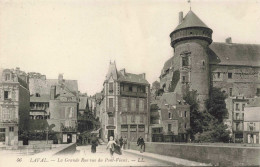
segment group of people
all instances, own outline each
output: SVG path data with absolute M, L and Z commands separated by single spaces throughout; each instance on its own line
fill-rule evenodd
M 126 149 L 127 141 L 126 135 L 123 139 L 122 137 L 118 140 L 119 139 L 115 139 L 115 141 L 113 136 L 110 136 L 109 139 L 107 146 L 107 149 L 109 149 L 111 157 L 113 157 L 113 154 L 116 153 L 120 155 L 122 154 L 121 149 Z M 144 139 L 140 136 L 137 141 L 137 146 L 141 147 L 140 148 L 140 152 L 144 152 L 145 150 L 145 144 Z M 91 152 L 94 153 L 96 152 L 96 147 L 98 146 L 99 142 L 95 137 L 93 140 L 92 138 L 91 147 Z
M 122 154 L 121 149 L 123 149 L 121 148 L 126 149 L 127 140 L 126 135 L 123 139 L 122 137 L 118 140 L 116 139 L 115 141 L 113 137 L 114 136 L 110 136 L 109 141 L 107 145 L 107 149 L 111 150 L 110 151 L 110 154 L 113 158 L 113 154 L 116 153 L 120 155 Z

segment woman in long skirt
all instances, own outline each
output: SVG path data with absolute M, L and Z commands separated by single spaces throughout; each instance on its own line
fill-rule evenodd
M 107 149 L 111 150 L 110 151 L 110 154 L 113 159 L 113 156 L 115 149 L 114 145 L 116 145 L 116 143 L 113 139 L 113 136 L 110 136 L 110 139 L 107 145 Z

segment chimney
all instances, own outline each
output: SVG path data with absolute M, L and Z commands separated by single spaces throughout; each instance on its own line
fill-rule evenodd
M 231 44 L 232 43 L 232 39 L 233 38 L 230 37 L 226 38 L 225 42 L 226 40 L 226 43 Z
M 144 80 L 146 77 L 145 73 L 141 73 L 143 74 L 140 74 Z
M 50 98 L 52 100 L 54 100 L 56 95 L 56 86 L 52 85 L 51 87 Z
M 63 74 L 59 74 L 58 78 L 58 82 L 59 84 L 63 83 Z
M 125 73 L 125 68 L 124 68 L 120 70 L 121 73 L 124 77 Z
M 183 11 L 179 12 L 179 23 L 180 25 L 183 20 L 183 12 L 181 12 Z

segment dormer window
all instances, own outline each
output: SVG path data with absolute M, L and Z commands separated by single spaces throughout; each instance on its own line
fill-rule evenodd
M 10 79 L 10 74 L 8 73 L 9 74 L 5 74 L 5 81 L 9 81 Z

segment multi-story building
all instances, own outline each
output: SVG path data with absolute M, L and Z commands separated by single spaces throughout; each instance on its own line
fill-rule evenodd
M 198 99 L 201 110 L 205 109 L 205 100 L 208 100 L 210 86 L 219 88 L 228 95 L 228 99 L 226 100 L 229 111 L 229 117 L 226 121 L 227 124 L 234 127 L 229 127 L 229 129 L 235 129 L 233 136 L 234 140 L 239 140 L 243 139 L 243 133 L 241 120 L 243 117 L 242 112 L 244 105 L 247 101 L 246 99 L 255 97 L 260 95 L 260 45 L 254 44 L 243 44 L 233 43 L 231 38 L 227 38 L 225 42 L 213 42 L 212 37 L 213 32 L 191 9 L 183 19 L 183 12 L 180 12 L 179 16 L 179 24 L 170 35 L 171 41 L 171 45 L 174 51 L 174 55 L 170 59 L 166 61 L 160 75 L 160 86 L 165 92 L 170 91 L 180 94 L 184 94 L 186 90 L 196 90 L 198 94 Z M 245 99 L 237 99 L 238 95 L 244 98 Z M 240 107 L 240 111 L 236 110 Z
M 153 142 L 158 142 L 162 141 L 167 142 L 187 142 L 189 138 L 188 134 L 187 136 L 187 131 L 190 127 L 190 107 L 184 100 L 183 101 L 181 96 L 175 93 L 171 92 L 169 93 L 164 93 L 158 100 L 154 100 L 151 105 L 151 122 L 150 127 L 151 137 Z
M 136 141 L 139 136 L 142 136 L 147 142 L 148 138 L 149 115 L 150 101 L 150 86 L 148 82 L 145 78 L 145 74 L 137 74 L 127 73 L 124 69 L 117 72 L 116 64 L 110 62 L 109 69 L 104 82 L 104 88 L 103 92 L 104 96 L 101 106 L 102 106 L 100 116 L 101 114 L 101 136 L 106 142 L 110 136 L 115 136 L 113 137 L 118 138 L 126 136 L 128 139 L 128 141 Z
M 46 119 L 47 126 L 49 131 L 57 132 L 58 143 L 65 143 L 76 142 L 77 123 L 78 97 L 78 85 L 76 80 L 67 80 L 63 79 L 63 75 L 59 75 L 58 79 L 46 79 L 45 76 L 38 73 L 29 73 L 30 87 L 30 91 L 31 95 L 30 100 L 30 104 L 31 108 L 30 113 L 30 119 Z M 39 130 L 45 130 L 44 128 Z
M 247 143 L 255 143 L 260 144 L 260 98 L 258 98 L 250 100 L 249 104 L 245 107 L 244 119 L 243 126 L 244 126 L 243 131 L 244 142 Z
M 0 69 L 0 144 L 8 146 L 9 145 L 18 145 L 18 131 L 27 130 L 28 126 L 29 113 L 30 107 L 29 80 L 27 74 L 18 68 L 14 69 L 16 70 L 10 69 Z

